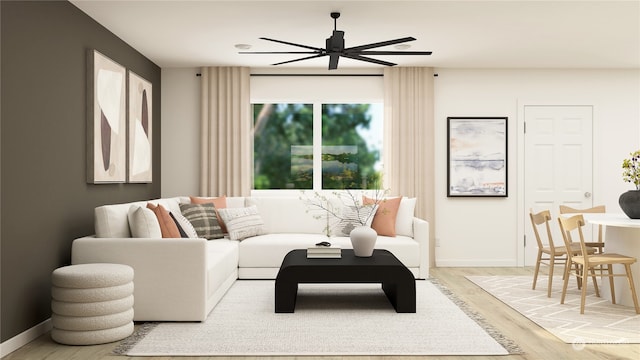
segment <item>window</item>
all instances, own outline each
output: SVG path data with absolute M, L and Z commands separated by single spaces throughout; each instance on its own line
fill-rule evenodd
M 370 189 L 379 186 L 382 167 L 381 156 L 382 152 L 383 108 L 381 103 L 308 104 L 275 103 L 253 104 L 254 124 L 254 189 Z
M 313 183 L 313 157 L 311 151 L 313 143 L 313 108 L 311 104 L 289 104 L 284 103 L 280 104 L 253 104 L 254 126 L 254 189 L 312 189 Z
M 371 189 L 379 185 L 381 168 L 382 130 L 382 104 L 322 104 L 322 189 Z

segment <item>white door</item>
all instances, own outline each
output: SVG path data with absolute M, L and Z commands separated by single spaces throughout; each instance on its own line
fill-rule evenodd
M 552 227 L 555 245 L 563 244 L 557 220 L 559 205 L 563 204 L 577 208 L 587 208 L 592 206 L 592 146 L 593 106 L 524 106 L 525 132 L 525 232 L 526 240 L 524 265 L 529 266 L 535 265 L 537 245 L 529 216 L 529 208 L 535 212 L 550 209 L 552 216 Z

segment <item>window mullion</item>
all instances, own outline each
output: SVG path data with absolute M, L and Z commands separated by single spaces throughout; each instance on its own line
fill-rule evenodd
M 313 190 L 322 190 L 322 103 L 315 102 L 313 105 Z

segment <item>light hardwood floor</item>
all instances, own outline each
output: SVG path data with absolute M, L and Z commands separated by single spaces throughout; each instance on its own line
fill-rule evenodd
M 640 360 L 640 344 L 586 345 L 582 348 L 563 343 L 558 339 L 464 278 L 468 275 L 533 275 L 532 268 L 433 268 L 430 275 L 437 279 L 484 317 L 493 326 L 516 342 L 523 350 L 525 354 L 502 356 L 429 356 L 423 358 L 449 360 L 464 359 L 468 360 L 473 359 L 517 360 L 526 359 L 621 359 Z M 120 359 L 143 360 L 186 360 L 188 357 L 119 357 L 111 354 L 117 343 L 92 346 L 66 346 L 53 343 L 48 333 L 3 358 L 5 360 L 45 359 L 50 360 L 115 360 Z M 375 358 L 382 360 L 390 357 L 373 357 L 347 357 L 351 360 Z M 202 357 L 198 360 L 222 360 L 222 357 Z M 304 356 L 303 360 L 312 360 L 317 358 Z M 411 360 L 418 357 L 402 357 L 403 360 Z M 341 357 L 327 357 L 323 359 L 341 359 Z M 233 357 L 232 360 L 245 360 L 241 357 Z

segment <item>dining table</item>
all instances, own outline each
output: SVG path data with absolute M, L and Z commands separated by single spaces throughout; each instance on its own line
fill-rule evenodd
M 640 219 L 631 219 L 623 213 L 583 213 L 586 224 L 601 225 L 604 227 L 604 253 L 615 253 L 623 255 L 635 257 L 638 261 L 631 265 L 633 279 L 637 293 L 640 288 Z M 619 304 L 633 307 L 634 305 L 629 284 L 625 276 L 614 277 L 616 303 Z M 600 282 L 599 287 L 601 297 L 611 300 L 611 293 L 607 278 L 603 278 L 603 282 Z M 624 274 L 624 265 L 614 265 L 614 272 Z

